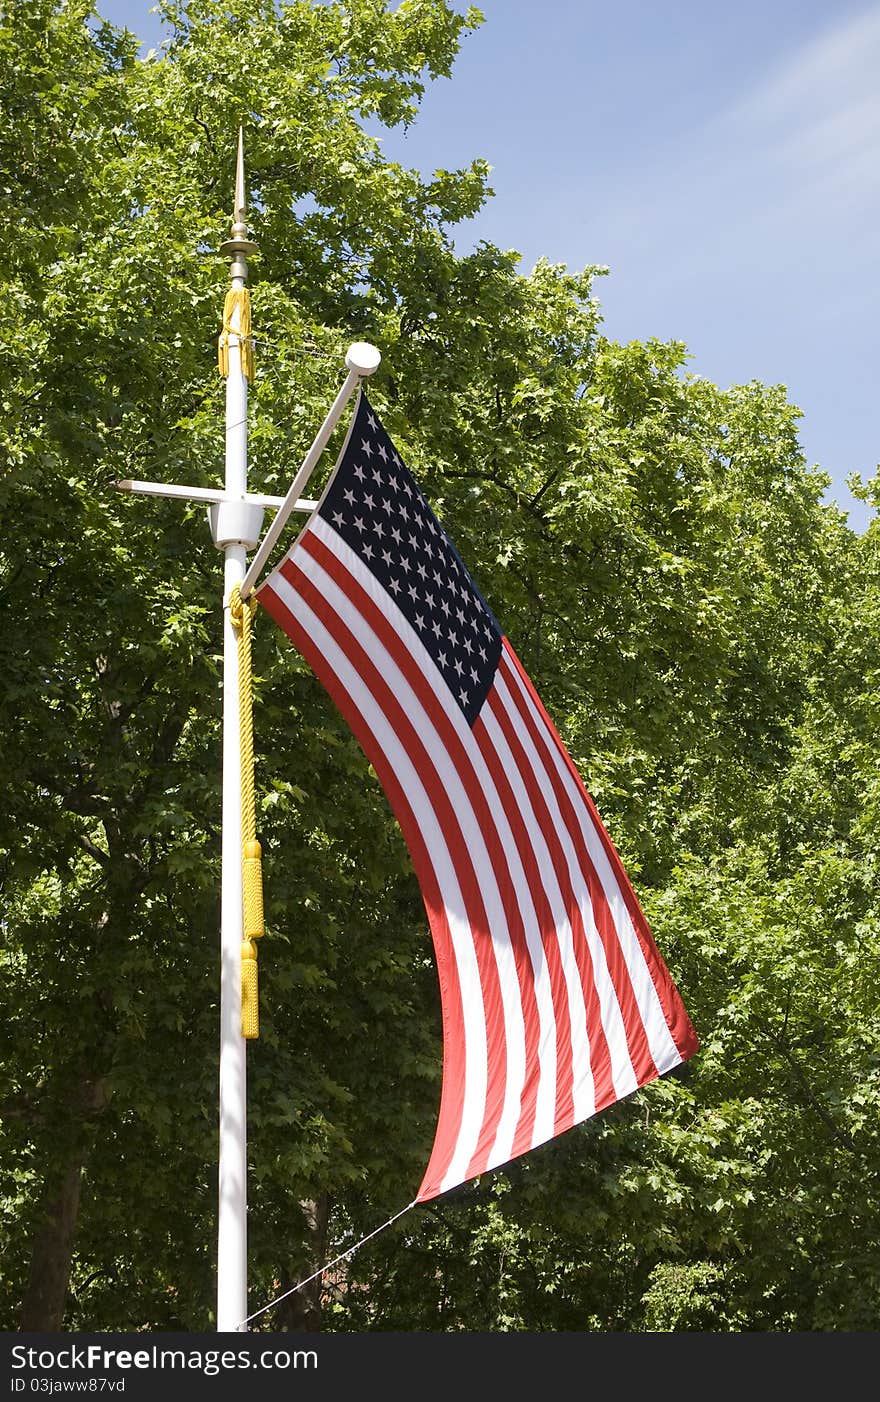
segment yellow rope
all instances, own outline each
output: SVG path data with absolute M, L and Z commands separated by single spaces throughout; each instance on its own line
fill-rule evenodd
M 254 595 L 243 601 L 237 584 L 230 594 L 230 615 L 238 637 L 238 678 L 240 725 L 241 814 L 243 921 L 242 966 L 242 1037 L 253 1040 L 259 1036 L 257 953 L 256 942 L 264 933 L 261 857 L 261 848 L 256 836 L 256 809 L 254 771 L 251 623 L 257 602 Z
M 227 378 L 229 373 L 229 335 L 237 335 L 239 339 L 242 370 L 249 382 L 253 382 L 255 370 L 254 349 L 251 327 L 251 306 L 249 288 L 233 288 L 227 292 L 224 303 L 223 324 L 218 345 L 218 362 L 220 373 Z M 238 328 L 233 325 L 234 315 L 238 310 Z

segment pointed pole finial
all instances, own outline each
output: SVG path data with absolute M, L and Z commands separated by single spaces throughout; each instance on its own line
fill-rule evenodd
M 230 239 L 222 244 L 219 251 L 223 255 L 237 260 L 242 255 L 246 257 L 258 252 L 258 245 L 247 236 L 246 213 L 247 208 L 245 186 L 243 136 L 243 128 L 239 126 L 233 216 Z
M 247 230 L 245 221 L 246 209 L 246 201 L 244 171 L 243 128 L 239 126 L 238 139 L 232 236 L 246 238 Z

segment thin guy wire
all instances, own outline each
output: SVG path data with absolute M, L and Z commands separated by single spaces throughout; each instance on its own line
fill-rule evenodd
M 352 1254 L 368 1241 L 391 1225 L 415 1206 L 418 1200 L 414 1199 L 396 1214 L 352 1246 L 293 1287 L 275 1298 L 255 1312 L 249 1315 L 236 1326 L 235 1332 L 239 1331 L 252 1320 L 273 1307 L 323 1274 L 332 1267 Z

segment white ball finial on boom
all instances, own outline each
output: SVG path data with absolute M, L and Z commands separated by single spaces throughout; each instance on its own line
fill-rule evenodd
M 355 342 L 350 345 L 345 358 L 345 364 L 347 369 L 364 378 L 373 374 L 381 362 L 381 355 L 377 348 L 366 342 Z

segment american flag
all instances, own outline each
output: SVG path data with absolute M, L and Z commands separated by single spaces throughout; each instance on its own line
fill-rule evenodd
M 283 561 L 258 590 L 259 600 L 301 652 L 351 728 L 378 776 L 402 830 L 418 877 L 432 935 L 441 993 L 443 1036 L 442 1090 L 434 1144 L 416 1202 L 430 1199 L 561 1134 L 686 1060 L 698 1049 L 694 1030 L 607 831 L 532 683 L 443 528 L 361 390 L 342 453 L 317 507 Z

